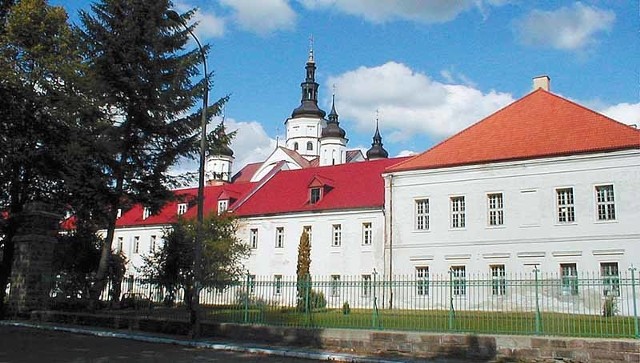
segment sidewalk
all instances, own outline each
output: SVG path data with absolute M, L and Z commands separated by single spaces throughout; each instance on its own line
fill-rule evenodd
M 288 347 L 278 347 L 247 343 L 214 340 L 210 339 L 190 340 L 184 337 L 128 331 L 115 330 L 91 327 L 47 324 L 18 321 L 0 321 L 0 326 L 7 326 L 28 328 L 104 337 L 126 339 L 150 343 L 179 345 L 186 347 L 266 355 L 311 360 L 318 360 L 342 362 L 390 363 L 407 362 L 406 358 L 395 360 L 369 357 L 344 353 L 340 353 L 311 349 Z M 434 360 L 431 362 L 455 362 L 448 360 Z

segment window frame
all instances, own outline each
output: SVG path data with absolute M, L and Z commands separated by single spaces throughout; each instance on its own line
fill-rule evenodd
M 133 253 L 135 254 L 139 254 L 140 240 L 140 236 L 134 236 L 133 241 Z
M 615 190 L 613 184 L 602 184 L 594 186 L 595 198 L 595 209 L 596 221 L 601 222 L 608 222 L 617 220 L 615 203 Z M 599 193 L 604 190 L 603 194 Z
M 150 242 L 149 251 L 150 253 L 154 253 L 156 249 L 157 237 L 157 235 L 151 235 L 150 238 Z
M 600 262 L 600 272 L 602 281 L 603 291 L 603 296 L 608 297 L 612 296 L 615 297 L 620 297 L 620 273 L 619 266 L 618 262 Z
M 430 275 L 429 266 L 415 266 L 416 290 L 416 294 L 419 296 L 429 296 Z
M 284 227 L 276 227 L 276 235 L 275 248 L 284 248 L 284 236 L 285 230 L 284 232 Z
M 258 228 L 250 228 L 249 236 L 250 248 L 253 249 L 257 249 L 258 247 Z
M 506 268 L 504 264 L 491 264 L 490 267 L 492 282 L 492 296 L 506 296 Z
M 337 274 L 333 274 L 335 275 L 331 275 L 330 288 L 330 296 L 334 297 L 338 297 L 340 296 L 341 284 L 341 275 Z
M 371 296 L 372 288 L 372 275 L 370 274 L 363 274 L 361 275 L 362 285 L 361 296 L 364 297 L 369 297 Z
M 465 196 L 461 195 L 457 195 L 453 196 L 450 196 L 450 229 L 462 229 L 466 228 L 466 200 Z
M 283 276 L 280 274 L 274 274 L 274 286 L 273 291 L 274 295 L 280 295 L 282 294 L 282 290 L 283 284 L 282 285 L 283 280 Z
M 310 204 L 317 204 L 322 198 L 322 188 L 318 187 L 311 187 L 309 190 L 309 200 Z
M 569 296 L 577 296 L 579 293 L 578 280 L 577 263 L 560 263 L 560 273 L 561 281 L 562 295 Z M 566 273 L 569 272 L 569 274 Z
M 342 235 L 342 224 L 332 224 L 332 234 L 331 247 L 341 247 Z
M 487 222 L 488 226 L 493 227 L 499 227 L 504 225 L 504 194 L 501 192 L 495 192 L 493 193 L 487 193 Z
M 555 189 L 556 207 L 556 222 L 560 224 L 569 224 L 576 223 L 575 212 L 575 195 L 573 187 L 564 187 Z
M 420 231 L 430 231 L 430 220 L 429 216 L 430 210 L 430 203 L 429 198 L 414 199 L 414 211 L 415 215 L 414 222 L 414 229 Z
M 450 267 L 451 275 L 452 292 L 453 296 L 461 297 L 466 296 L 466 265 L 455 265 Z
M 188 208 L 188 207 L 187 203 L 178 203 L 177 208 L 177 215 L 182 215 L 186 213 Z
M 227 199 L 220 199 L 222 200 L 218 200 L 218 205 L 217 210 L 218 214 L 221 214 L 227 211 L 229 206 L 229 200 Z
M 372 222 L 363 222 L 362 225 L 362 245 L 365 246 L 371 246 L 373 241 L 373 233 Z
M 314 144 L 310 141 L 308 141 L 306 145 L 306 151 L 312 151 L 314 150 L 313 145 Z

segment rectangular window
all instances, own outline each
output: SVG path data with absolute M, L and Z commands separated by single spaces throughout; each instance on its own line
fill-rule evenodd
M 228 208 L 228 200 L 224 199 L 226 200 L 219 200 L 218 203 L 218 214 L 221 214 L 225 212 Z
M 603 185 L 601 186 L 596 186 L 595 189 L 596 193 L 596 197 L 597 219 L 600 221 L 616 220 L 615 207 L 614 194 L 613 185 Z
M 466 224 L 465 217 L 465 196 L 459 196 L 457 197 L 451 197 L 451 228 L 464 228 Z
M 420 266 L 415 268 L 416 275 L 416 279 L 417 295 L 422 296 L 429 295 L 429 266 Z
M 276 230 L 276 240 L 275 247 L 278 248 L 283 248 L 284 246 L 284 227 L 277 227 Z
M 252 229 L 250 229 L 250 235 L 249 239 L 250 241 L 250 245 L 252 249 L 257 249 L 258 245 L 258 229 L 256 228 Z
M 416 215 L 415 224 L 415 230 L 429 230 L 429 199 L 421 199 L 415 201 L 415 217 Z
M 332 226 L 332 245 L 333 247 L 337 247 L 341 246 L 341 235 L 342 237 L 341 228 L 341 224 L 336 224 Z
M 368 222 L 366 222 L 362 224 L 362 244 L 365 245 L 371 245 L 372 243 L 372 223 Z
M 570 223 L 575 222 L 575 212 L 574 199 L 573 188 L 564 188 L 556 190 L 557 196 L 558 223 Z
M 362 295 L 363 297 L 367 297 L 371 295 L 372 282 L 371 275 L 362 275 Z
M 187 210 L 187 204 L 185 203 L 179 203 L 177 207 L 177 214 L 180 215 L 185 214 Z
M 140 236 L 135 236 L 134 239 L 134 244 L 133 249 L 134 247 L 134 253 L 139 253 Z
M 451 266 L 451 275 L 453 287 L 453 296 L 462 296 L 466 295 L 466 266 Z
M 124 238 L 122 237 L 118 237 L 117 242 L 117 252 L 119 253 L 123 251 L 123 244 Z
M 618 263 L 612 262 L 614 263 L 602 263 L 600 264 L 604 296 L 618 296 L 620 295 Z
M 492 295 L 497 296 L 501 296 L 506 294 L 506 273 L 505 266 L 502 264 L 498 265 L 490 265 L 492 281 Z
M 156 235 L 152 235 L 151 237 L 150 235 L 150 251 L 151 253 L 155 252 L 156 248 Z
M 314 204 L 318 202 L 320 200 L 321 196 L 321 189 L 319 188 L 311 188 L 310 191 L 310 204 Z
M 256 275 L 251 274 L 249 275 L 248 276 L 247 282 L 248 284 L 247 289 L 249 294 L 254 294 L 255 292 L 256 279 Z
M 274 294 L 279 295 L 282 293 L 282 275 L 274 275 Z
M 308 235 L 309 239 L 309 243 L 312 243 L 312 226 L 308 225 L 307 226 L 303 226 L 303 232 L 306 232 Z
M 500 226 L 504 224 L 503 194 L 500 193 L 487 194 L 488 202 L 488 221 L 490 226 Z
M 577 267 L 575 263 L 570 263 L 568 264 L 560 264 L 561 274 L 562 287 L 562 291 L 563 295 L 578 295 L 578 280 Z
M 340 279 L 340 275 L 331 275 L 331 281 L 330 290 L 331 296 L 340 296 L 340 284 L 341 286 Z
M 151 214 L 151 212 L 149 208 L 148 207 L 144 207 L 143 212 L 143 220 L 147 219 Z

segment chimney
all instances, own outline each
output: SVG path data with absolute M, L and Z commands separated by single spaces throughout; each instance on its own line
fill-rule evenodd
M 534 77 L 533 80 L 533 91 L 534 91 L 540 88 L 548 92 L 550 91 L 550 78 L 545 75 L 541 75 L 543 76 Z

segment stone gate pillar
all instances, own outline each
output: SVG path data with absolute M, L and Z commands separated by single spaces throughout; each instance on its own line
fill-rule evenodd
M 14 239 L 15 250 L 10 282 L 9 303 L 9 314 L 16 315 L 24 315 L 34 310 L 44 309 L 48 308 L 49 293 L 53 283 L 52 268 L 53 253 L 60 216 L 47 211 L 46 204 L 40 203 L 34 203 L 26 206 L 20 217 L 20 225 Z

